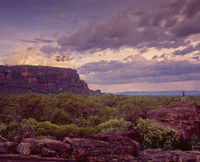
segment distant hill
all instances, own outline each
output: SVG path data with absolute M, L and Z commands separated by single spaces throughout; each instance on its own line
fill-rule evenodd
M 146 92 L 142 92 L 132 91 L 128 91 L 126 92 L 118 92 L 114 94 L 118 94 L 125 95 L 142 96 L 182 96 L 182 92 L 184 91 L 162 91 Z M 200 91 L 185 91 L 185 95 L 188 96 L 200 96 Z
M 86 82 L 80 79 L 78 74 L 76 70 L 68 68 L 44 67 L 46 66 L 24 66 L 26 65 L 20 66 L 5 66 L 1 65 L 0 68 L 0 93 L 12 93 L 17 94 L 31 92 L 41 93 L 48 94 L 60 93 L 61 92 L 70 91 L 78 94 L 83 93 L 92 93 L 95 91 L 90 90 Z

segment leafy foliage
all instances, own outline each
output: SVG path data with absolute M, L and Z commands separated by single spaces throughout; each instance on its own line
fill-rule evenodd
M 132 125 L 131 122 L 125 121 L 125 120 L 121 118 L 122 119 L 110 119 L 110 120 L 103 123 L 98 126 L 102 127 L 102 131 L 108 131 L 123 130 L 128 130 L 128 128 Z
M 76 95 L 70 92 L 51 95 L 44 95 L 32 93 L 21 95 L 16 95 L 0 94 L 0 135 L 9 138 L 19 134 L 25 134 L 31 133 L 35 136 L 41 137 L 48 136 L 55 138 L 61 139 L 66 136 L 73 137 L 87 137 L 97 132 L 113 130 L 125 130 L 140 117 L 142 112 L 146 112 L 161 106 L 173 105 L 180 101 L 180 97 L 167 96 L 169 97 L 161 96 L 154 97 L 148 96 L 129 96 L 105 94 L 103 95 L 90 95 L 86 94 Z M 153 125 L 146 121 L 141 122 L 140 120 L 136 127 L 140 130 L 145 142 L 144 145 L 150 147 L 160 147 L 164 148 L 172 145 L 172 142 L 175 142 L 173 131 Z M 190 101 L 200 105 L 199 97 L 188 97 L 188 101 Z M 148 133 L 145 137 L 145 130 Z M 147 130 L 143 129 L 147 127 Z M 164 144 L 160 143 L 164 142 Z
M 169 128 L 163 127 L 158 125 L 154 125 L 151 120 L 147 119 L 139 119 L 135 128 L 139 133 L 142 138 L 143 143 L 144 147 L 149 148 L 156 148 L 171 149 L 175 148 L 178 143 L 179 142 L 177 137 L 175 131 Z

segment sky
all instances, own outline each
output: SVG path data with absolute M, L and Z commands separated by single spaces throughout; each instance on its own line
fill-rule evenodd
M 80 75 L 81 79 L 85 80 L 91 89 L 99 89 L 103 92 L 138 91 L 159 91 L 182 90 L 200 90 L 200 4 L 199 0 L 0 0 L 0 64 L 5 65 L 38 65 L 71 68 L 76 69 Z

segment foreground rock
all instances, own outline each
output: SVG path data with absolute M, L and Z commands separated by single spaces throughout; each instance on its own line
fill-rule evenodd
M 0 155 L 0 162 L 76 162 L 76 160 L 69 159 L 57 158 L 52 158 L 54 157 L 49 158 L 43 157 L 34 156 L 30 156 L 14 155 L 9 155 L 5 154 L 7 155 Z
M 53 154 L 57 153 L 58 156 L 63 157 L 68 157 L 70 153 L 72 148 L 70 147 L 72 146 L 63 142 L 51 139 L 41 139 L 43 140 L 39 140 L 39 144 L 42 149 L 43 147 L 43 151 L 44 153 L 44 148 L 45 148 L 47 152 L 48 149 L 48 153 Z
M 103 141 L 91 139 L 86 139 L 76 138 L 72 139 L 73 149 L 73 151 L 72 156 L 76 159 L 80 161 L 98 162 L 102 161 L 132 161 L 138 154 L 140 148 L 138 146 L 137 142 L 134 141 L 127 137 L 121 137 L 113 139 L 112 139 L 108 141 Z
M 170 127 L 171 128 L 175 130 L 183 140 L 187 141 L 188 140 L 194 135 L 199 136 L 200 134 L 200 108 L 191 103 L 180 103 L 180 104 L 173 106 L 164 108 L 160 108 L 152 111 L 152 112 L 148 114 L 148 118 L 152 119 L 155 123 L 158 123 L 164 126 Z
M 22 155 L 30 155 L 31 153 L 31 144 L 29 143 L 20 143 L 17 147 L 16 149 L 19 154 Z
M 20 144 L 18 145 L 16 149 L 19 154 L 24 155 L 36 154 L 40 154 L 45 157 L 61 157 L 65 158 L 69 156 L 71 152 L 71 145 L 57 140 L 49 139 L 42 139 L 38 140 L 34 138 L 29 138 L 22 140 Z
M 138 157 L 129 156 L 121 154 L 122 155 L 117 155 L 113 154 L 105 156 L 105 155 L 99 157 L 95 156 L 89 156 L 83 159 L 84 158 L 72 159 L 67 159 L 51 157 L 52 158 L 44 158 L 36 156 L 29 156 L 15 155 L 11 155 L 3 154 L 5 155 L 0 155 L 0 162 L 20 162 L 24 161 L 31 162 L 50 162 L 48 161 L 55 162 L 74 162 L 78 161 L 93 162 L 139 162 L 199 162 L 200 160 L 200 151 L 182 151 L 178 150 L 172 151 L 164 151 L 160 149 L 150 149 L 142 151 L 141 151 Z M 95 150 L 96 148 L 97 147 L 92 148 Z M 85 154 L 85 152 L 82 153 Z M 103 151 L 102 154 L 104 153 Z
M 11 142 L 1 142 L 0 145 L 0 154 L 6 154 L 11 153 L 15 151 L 14 149 L 15 147 L 15 143 Z
M 136 160 L 140 162 L 145 162 L 149 161 L 154 162 L 199 162 L 200 160 L 200 151 L 182 151 L 178 150 L 174 151 L 164 151 L 160 149 L 150 149 L 146 150 L 145 149 L 142 153 L 141 151 L 139 158 Z
M 27 161 L 31 162 L 62 161 L 74 161 L 97 162 L 150 162 L 148 161 L 155 162 L 196 162 L 200 161 L 200 151 L 182 151 L 178 150 L 172 151 L 170 150 L 166 151 L 159 149 L 150 149 L 142 151 L 138 143 L 127 136 L 130 132 L 128 131 L 124 133 L 120 131 L 114 132 L 106 132 L 98 134 L 97 137 L 100 138 L 100 137 L 104 139 L 104 141 L 97 139 L 75 138 L 71 139 L 67 137 L 63 140 L 63 142 L 51 139 L 42 139 L 28 138 L 21 141 L 17 146 L 12 142 L 0 142 L 0 162 L 4 162 L 8 161 L 15 162 Z M 13 151 L 15 148 L 20 155 L 13 155 Z M 40 156 L 45 157 L 49 158 L 41 158 Z

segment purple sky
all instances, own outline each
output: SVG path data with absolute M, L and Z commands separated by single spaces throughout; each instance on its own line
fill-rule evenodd
M 77 69 L 82 79 L 86 80 L 92 89 L 101 89 L 106 92 L 129 91 L 180 90 L 200 90 L 200 5 L 199 0 L 126 0 L 0 0 L 0 64 L 9 64 L 7 65 L 19 64 L 42 65 L 64 67 L 69 67 Z

